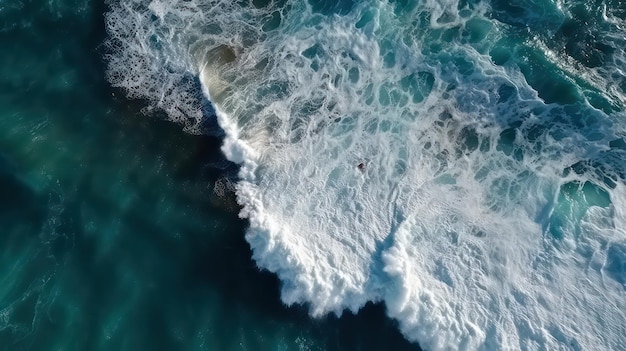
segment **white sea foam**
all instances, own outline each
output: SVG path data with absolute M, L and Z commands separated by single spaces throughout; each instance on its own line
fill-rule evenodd
M 455 1 L 429 1 L 404 5 L 370 1 L 358 3 L 349 13 L 321 15 L 304 1 L 260 1 L 244 5 L 226 1 L 155 1 L 134 0 L 111 4 L 107 25 L 115 51 L 109 59 L 111 82 L 128 90 L 130 95 L 144 97 L 192 130 L 202 122 L 186 76 L 198 75 L 226 134 L 222 150 L 229 159 L 242 165 L 236 194 L 250 225 L 246 236 L 258 266 L 276 273 L 283 282 L 281 296 L 286 304 L 307 303 L 313 316 L 359 309 L 368 301 L 383 302 L 407 338 L 430 350 L 580 349 L 591 350 L 621 349 L 626 343 L 626 213 L 626 192 L 621 151 L 608 146 L 623 133 L 623 110 L 609 116 L 583 102 L 567 106 L 545 105 L 514 65 L 496 66 L 487 54 L 492 44 L 506 35 L 506 27 L 488 19 L 488 5 L 460 8 Z

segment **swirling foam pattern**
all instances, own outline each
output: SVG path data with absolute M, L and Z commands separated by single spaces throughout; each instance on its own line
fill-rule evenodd
M 307 303 L 313 316 L 359 310 L 368 301 L 383 302 L 407 338 L 430 350 L 618 350 L 626 346 L 626 214 L 624 101 L 626 86 L 624 20 L 626 9 L 622 1 L 597 1 L 592 4 L 527 0 L 515 5 L 499 1 L 434 0 L 414 1 L 240 0 L 126 0 L 112 2 L 107 17 L 110 81 L 135 97 L 143 97 L 194 132 L 199 130 L 203 117 L 193 91 L 193 78 L 198 76 L 226 134 L 223 150 L 229 159 L 242 165 L 236 194 L 250 225 L 246 236 L 258 266 L 276 273 L 283 282 L 281 296 L 286 304 Z

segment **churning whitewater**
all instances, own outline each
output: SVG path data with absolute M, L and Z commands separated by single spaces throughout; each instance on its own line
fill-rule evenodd
M 306 303 L 313 316 L 359 310 L 368 301 L 383 302 L 405 336 L 427 350 L 619 350 L 626 345 L 626 195 L 625 175 L 626 5 L 620 1 L 578 2 L 526 1 L 516 6 L 494 1 L 439 0 L 367 1 L 287 0 L 111 0 L 107 16 L 109 80 L 132 96 L 148 99 L 151 108 L 162 110 L 192 132 L 202 132 L 204 120 L 196 79 L 214 107 L 225 134 L 223 153 L 241 166 L 237 197 L 250 224 L 246 236 L 259 267 L 276 273 L 283 282 L 281 296 L 285 304 Z

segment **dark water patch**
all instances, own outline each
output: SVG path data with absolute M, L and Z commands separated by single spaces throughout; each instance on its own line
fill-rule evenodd
M 482 19 L 478 19 L 474 18 L 467 21 L 463 35 L 469 43 L 476 43 L 481 41 L 485 39 L 492 28 L 492 24 L 488 21 Z
M 591 68 L 603 66 L 610 60 L 612 55 L 616 51 L 614 47 L 604 40 L 602 31 L 608 29 L 602 13 L 602 4 L 597 5 L 601 7 L 594 8 L 592 4 L 580 3 L 569 7 L 570 16 L 563 22 L 558 31 L 554 35 L 553 40 L 557 46 L 560 46 L 565 53 L 584 65 Z
M 509 43 L 505 40 L 501 38 L 491 49 L 489 54 L 493 62 L 498 65 L 503 65 L 511 59 L 512 55 L 512 50 Z
M 0 238 L 3 234 L 7 235 L 12 232 L 14 227 L 25 224 L 30 227 L 36 232 L 43 224 L 45 212 L 44 198 L 40 196 L 30 187 L 21 180 L 16 173 L 17 172 L 8 165 L 8 160 L 3 159 L 0 155 L 0 225 L 3 229 Z
M 533 31 L 542 32 L 554 32 L 563 19 L 563 15 L 556 3 L 539 0 L 526 0 L 514 2 L 499 0 L 492 0 L 491 5 L 492 11 L 490 15 L 495 19 L 503 23 L 520 28 L 527 28 Z
M 309 3 L 314 13 L 319 13 L 327 16 L 335 14 L 340 15 L 345 15 L 349 13 L 355 5 L 355 0 L 309 0 Z
M 604 2 L 607 6 L 606 5 L 607 12 L 611 15 L 616 17 L 622 20 L 626 20 L 626 1 L 622 0 L 605 0 Z
M 581 97 L 575 84 L 565 76 L 562 72 L 546 59 L 545 55 L 537 49 L 527 47 L 519 50 L 518 54 L 521 59 L 516 61 L 527 81 L 537 92 L 540 97 L 548 104 L 555 103 L 566 105 L 575 103 L 581 101 Z
M 504 84 L 499 87 L 498 92 L 498 103 L 506 103 L 513 100 L 512 99 L 517 95 L 517 90 L 516 88 L 512 86 L 507 84 Z
M 263 32 L 268 32 L 276 29 L 280 26 L 282 19 L 280 11 L 274 11 L 266 18 L 262 27 Z
M 620 183 L 626 181 L 626 166 L 622 163 L 626 155 L 619 142 L 620 138 L 609 143 L 609 145 L 612 149 L 603 151 L 595 155 L 592 159 L 586 158 L 577 162 L 564 170 L 563 175 L 567 176 L 572 173 L 580 176 L 584 175 L 596 180 L 597 183 L 602 185 L 608 189 L 613 189 Z
M 418 72 L 409 75 L 401 79 L 400 83 L 403 90 L 410 94 L 414 103 L 418 103 L 423 101 L 431 92 L 434 84 L 434 76 L 429 72 Z
M 605 96 L 598 92 L 594 91 L 587 90 L 583 92 L 584 96 L 591 106 L 603 112 L 608 115 L 610 115 L 620 111 L 619 106 L 613 102 L 609 101 Z

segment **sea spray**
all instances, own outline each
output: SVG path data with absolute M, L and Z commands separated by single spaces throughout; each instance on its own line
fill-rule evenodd
M 619 349 L 624 344 L 626 235 L 624 224 L 624 101 L 623 44 L 619 4 L 603 3 L 602 16 L 582 3 L 574 6 L 532 3 L 512 6 L 493 2 L 439 1 L 412 2 L 198 1 L 111 1 L 106 25 L 110 35 L 109 80 L 135 97 L 145 98 L 193 131 L 204 121 L 190 76 L 198 77 L 226 134 L 222 150 L 228 158 L 242 166 L 236 195 L 250 224 L 246 237 L 259 267 L 276 273 L 282 282 L 281 298 L 286 304 L 307 303 L 313 316 L 359 310 L 367 301 L 383 302 L 407 338 L 427 349 Z M 569 25 L 589 13 L 602 40 L 590 35 L 583 55 L 571 47 Z

